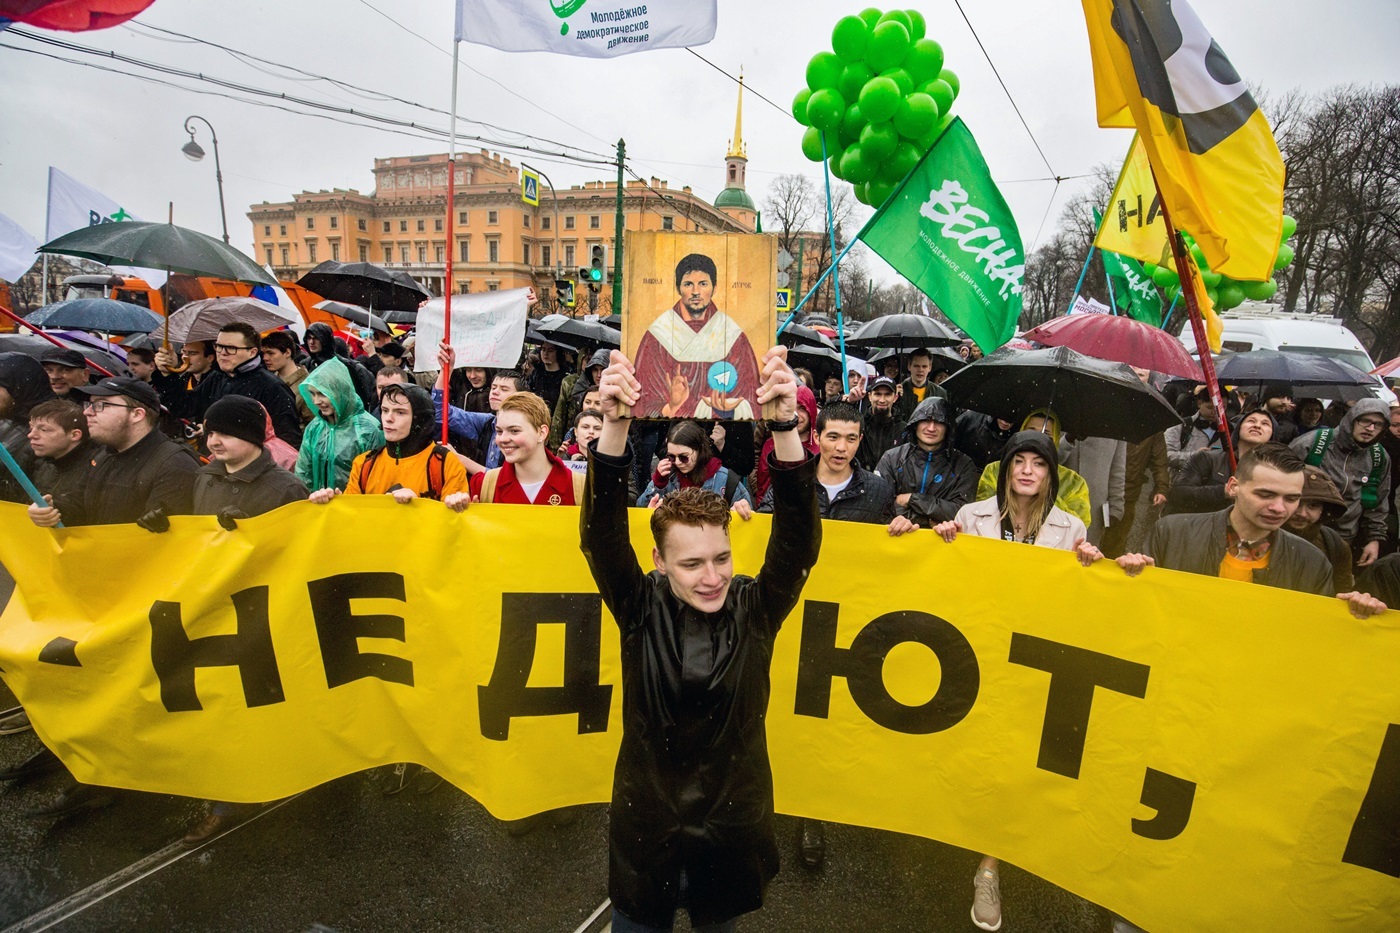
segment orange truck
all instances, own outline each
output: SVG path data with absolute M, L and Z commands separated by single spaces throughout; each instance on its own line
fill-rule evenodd
M 64 299 L 95 297 L 107 297 L 148 308 L 158 314 L 164 314 L 166 309 L 161 289 L 152 287 L 140 277 L 116 275 L 76 275 L 63 279 Z M 171 307 L 175 309 L 192 301 L 216 297 L 249 296 L 254 288 L 251 284 L 227 279 L 192 276 L 176 273 L 169 276 L 168 287 Z M 323 298 L 293 283 L 279 282 L 280 286 L 294 304 L 306 325 L 321 321 L 336 327 L 342 326 L 340 319 L 314 307 Z

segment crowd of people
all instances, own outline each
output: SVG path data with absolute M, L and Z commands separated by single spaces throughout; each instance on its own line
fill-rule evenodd
M 325 503 L 340 495 L 387 495 L 402 503 L 424 497 L 460 513 L 473 502 L 584 507 L 584 554 L 623 634 L 623 664 L 653 689 L 623 694 L 628 724 L 659 717 L 675 729 L 658 740 L 638 725 L 625 726 L 612 814 L 612 889 L 624 930 L 666 929 L 680 905 L 705 929 L 732 929 L 734 916 L 757 907 L 776 868 L 771 782 L 760 721 L 767 701 L 767 649 L 818 554 L 822 519 L 883 525 L 893 537 L 928 529 L 910 547 L 943 547 L 968 534 L 1071 551 L 1085 566 L 1109 558 L 1134 577 L 1150 565 L 1340 598 L 1362 619 L 1400 600 L 1395 501 L 1400 460 L 1400 410 L 1373 398 L 1334 403 L 1294 396 L 1287 385 L 1229 393 L 1229 423 L 1222 424 L 1205 390 L 1170 385 L 1184 423 L 1139 443 L 1067 434 L 1054 411 L 1029 402 L 1017 420 L 958 410 L 943 388 L 934 353 L 921 349 L 833 379 L 790 367 L 781 347 L 764 356 L 760 400 L 779 404 L 775 421 L 673 419 L 632 423 L 618 406 L 635 402 L 637 379 L 621 353 L 544 344 L 523 354 L 515 371 L 458 366 L 450 345 L 435 347 L 436 370 L 416 374 L 408 365 L 413 348 L 385 335 L 354 350 L 325 324 L 310 325 L 304 337 L 232 323 L 211 340 L 127 353 L 132 376 L 93 379 L 81 353 L 56 347 L 42 357 L 0 353 L 0 441 L 44 496 L 34 503 L 16 478 L 0 472 L 0 499 L 29 503 L 30 520 L 42 527 L 129 523 L 160 533 L 173 515 L 214 515 L 225 528 L 297 500 Z M 765 571 L 756 578 L 734 575 L 727 544 L 730 515 L 747 519 L 756 511 L 775 514 Z M 635 561 L 593 558 L 628 553 L 626 507 L 651 508 L 657 572 L 644 575 Z M 1001 925 L 998 862 L 987 856 L 975 871 L 972 919 L 984 931 Z M 53 816 L 109 804 L 111 791 L 74 783 L 32 815 Z M 802 821 L 800 859 L 818 867 L 827 850 L 820 822 Z M 44 751 L 0 775 L 10 781 L 63 769 L 56 756 Z M 719 833 L 706 815 L 737 800 L 749 803 L 750 822 Z M 216 803 L 186 839 L 195 845 L 221 831 L 233 808 Z M 395 786 L 432 790 L 440 779 L 400 768 Z M 0 721 L 0 735 L 28 728 L 22 710 Z

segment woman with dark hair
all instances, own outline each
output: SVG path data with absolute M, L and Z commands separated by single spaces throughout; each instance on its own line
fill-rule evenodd
M 740 476 L 726 468 L 715 454 L 707 431 L 694 421 L 679 421 L 672 426 L 666 437 L 666 452 L 661 458 L 646 489 L 637 500 L 637 506 L 655 508 L 664 497 L 681 489 L 700 487 L 723 496 L 727 503 L 737 506 L 742 502 L 746 508 L 752 508 L 752 499 Z
M 1055 505 L 1059 487 L 1058 460 L 1055 444 L 1047 433 L 1037 430 L 1022 430 L 1008 440 L 997 475 L 996 496 L 965 504 L 952 520 L 935 525 L 933 531 L 951 544 L 959 533 L 1073 551 L 1083 565 L 1088 566 L 1104 555 L 1086 540 L 1086 526 L 1082 520 Z M 974 878 L 973 922 L 980 930 L 995 931 L 1001 927 L 998 860 L 985 855 Z
M 466 411 L 490 414 L 489 399 L 491 385 L 495 375 L 495 370 L 481 367 L 463 367 L 452 371 L 450 385 L 450 394 L 451 404 Z

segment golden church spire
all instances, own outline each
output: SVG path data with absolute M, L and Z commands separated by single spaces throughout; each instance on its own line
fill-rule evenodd
M 734 134 L 731 142 L 730 149 L 726 157 L 730 159 L 737 158 L 746 159 L 746 148 L 742 139 L 742 113 L 743 75 L 741 70 L 739 81 L 739 91 Z

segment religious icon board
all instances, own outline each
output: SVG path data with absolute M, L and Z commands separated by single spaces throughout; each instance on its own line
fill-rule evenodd
M 643 231 L 626 233 L 622 345 L 642 385 L 641 399 L 633 413 L 635 417 L 753 420 L 766 416 L 755 397 L 761 382 L 761 354 L 774 344 L 778 317 L 775 307 L 777 240 L 772 236 Z

